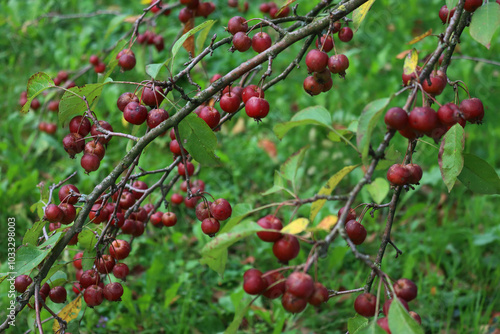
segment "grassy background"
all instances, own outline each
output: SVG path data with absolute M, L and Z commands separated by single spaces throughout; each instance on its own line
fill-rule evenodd
M 320 128 L 298 127 L 280 142 L 271 130 L 275 124 L 289 120 L 295 111 L 314 105 L 323 105 L 332 113 L 336 126 L 349 127 L 359 116 L 364 106 L 372 100 L 389 96 L 401 87 L 402 61 L 395 56 L 412 47 L 406 42 L 431 28 L 436 35 L 444 30 L 437 14 L 444 1 L 378 0 L 351 43 L 337 43 L 337 50 L 349 56 L 350 66 L 346 80 L 335 78 L 332 91 L 313 98 L 304 93 L 301 83 L 307 74 L 304 64 L 284 83 L 271 88 L 266 94 L 271 106 L 271 113 L 260 125 L 239 115 L 217 135 L 220 143 L 218 153 L 226 164 L 221 168 L 204 168 L 199 177 L 207 182 L 207 190 L 216 197 L 225 197 L 232 203 L 249 203 L 256 206 L 286 199 L 284 195 L 260 196 L 261 192 L 271 187 L 274 172 L 288 157 L 306 144 L 311 145 L 300 171 L 301 197 L 313 196 L 328 178 L 343 167 L 359 161 L 350 147 L 327 140 L 327 133 Z M 3 227 L 9 217 L 16 217 L 18 241 L 37 218 L 28 208 L 41 198 L 37 184 L 44 182 L 48 185 L 79 169 L 75 182 L 81 191 L 88 193 L 118 162 L 127 143 L 116 139 L 111 142 L 99 171 L 87 176 L 80 171 L 79 159 L 69 160 L 60 143 L 67 130 L 61 128 L 52 136 L 37 131 L 39 120 L 56 122 L 58 115 L 44 110 L 20 115 L 17 100 L 30 75 L 41 70 L 53 76 L 63 69 L 73 74 L 87 64 L 89 55 L 109 47 L 131 27 L 123 18 L 141 13 L 140 1 L 93 1 L 87 0 L 35 1 L 8 1 L 0 4 L 3 15 L 0 19 L 1 112 L 0 133 L 0 216 Z M 459 183 L 449 194 L 440 177 L 435 144 L 421 142 L 413 159 L 424 168 L 422 185 L 402 197 L 393 232 L 393 239 L 404 254 L 395 260 L 395 252 L 389 248 L 382 268 L 393 278 L 405 277 L 413 279 L 419 287 L 419 297 L 409 306 L 421 315 L 427 333 L 491 333 L 495 325 L 488 327 L 494 312 L 500 312 L 500 237 L 498 196 L 474 195 Z M 126 285 L 122 303 L 105 303 L 79 316 L 81 333 L 137 332 L 146 333 L 214 333 L 223 331 L 233 319 L 235 310 L 251 300 L 241 289 L 242 272 L 254 265 L 263 271 L 278 267 L 270 246 L 251 236 L 231 247 L 227 270 L 223 278 L 199 263 L 199 251 L 209 239 L 202 235 L 192 213 L 179 208 L 180 223 L 174 229 L 154 231 L 149 226 L 144 237 L 135 240 L 133 254 L 125 261 L 134 271 Z M 498 169 L 500 159 L 496 152 L 500 132 L 495 111 L 500 102 L 499 68 L 482 62 L 454 59 L 448 73 L 450 78 L 464 80 L 473 96 L 481 98 L 486 108 L 485 123 L 480 126 L 467 125 L 466 151 L 479 156 Z M 345 333 L 347 320 L 354 315 L 353 296 L 332 299 L 320 309 L 309 307 L 303 313 L 293 316 L 284 312 L 279 301 L 257 300 L 247 315 L 248 327 L 241 330 L 251 333 L 279 332 L 281 327 L 288 333 Z M 342 242 L 338 241 L 330 248 L 329 256 L 319 262 L 318 279 L 331 289 L 356 288 L 364 284 L 369 271 L 355 259 Z M 217 50 L 193 76 L 203 87 L 214 73 L 223 73 L 253 56 L 252 52 L 230 54 L 224 47 Z M 122 123 L 115 105 L 117 97 L 132 86 L 108 85 L 95 113 L 112 123 L 116 131 L 132 131 Z M 144 64 L 159 62 L 167 58 L 169 53 L 135 45 L 138 65 L 132 72 L 112 74 L 114 80 L 141 80 L 145 79 Z M 497 60 L 500 49 L 497 32 L 490 51 L 472 40 L 466 29 L 456 54 Z M 167 138 L 162 138 L 148 147 L 141 163 L 144 169 L 161 168 L 171 161 Z M 370 236 L 360 249 L 370 254 L 376 253 L 387 213 L 379 210 L 372 219 L 368 214 L 364 221 Z M 176 9 L 171 16 L 158 18 L 154 30 L 165 37 L 167 48 L 180 30 Z M 221 0 L 212 19 L 218 20 L 211 32 L 226 37 L 223 27 L 230 17 L 240 14 Z M 294 45 L 284 52 L 273 62 L 273 73 L 278 73 L 292 60 L 301 45 Z M 92 13 L 98 10 L 108 10 L 121 14 L 69 19 L 42 17 L 48 14 Z M 344 195 L 362 175 L 359 168 L 342 181 L 336 192 Z M 20 314 L 14 333 L 23 333 L 34 317 L 34 312 L 27 309 Z M 423 57 L 436 46 L 436 37 L 430 37 L 415 45 Z M 406 148 L 404 139 L 398 135 L 393 142 L 391 157 L 401 158 Z M 320 218 L 337 212 L 342 203 L 328 203 L 320 213 Z M 97 75 L 91 70 L 76 81 L 78 85 L 97 82 Z M 4 271 L 6 246 L 4 238 L 0 241 L 0 271 Z M 275 144 L 277 155 L 271 158 L 262 147 L 264 142 Z M 438 100 L 444 104 L 455 97 L 449 86 Z M 0 287 L 1 305 L 7 305 L 6 286 L 4 282 Z M 309 246 L 304 246 L 295 264 L 302 263 L 308 255 Z M 374 143 L 382 137 L 385 129 L 381 121 L 374 135 Z M 314 2 L 299 2 L 299 13 L 305 13 Z M 69 261 L 79 248 L 73 245 L 63 255 Z M 258 6 L 252 2 L 247 18 L 258 15 Z M 371 201 L 369 193 L 364 190 L 356 203 Z M 392 101 L 391 106 L 402 105 L 405 95 Z M 291 218 L 291 210 L 281 209 L 284 220 Z M 308 216 L 309 206 L 303 206 L 298 216 Z M 375 177 L 385 178 L 386 169 L 376 171 Z M 73 267 L 68 265 L 69 277 L 73 277 Z M 184 62 L 178 58 L 177 69 Z M 247 218 L 256 221 L 259 215 Z

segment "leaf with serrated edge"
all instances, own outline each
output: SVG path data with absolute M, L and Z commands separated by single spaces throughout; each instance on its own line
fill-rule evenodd
M 322 187 L 318 193 L 318 195 L 326 195 L 326 196 L 330 195 L 335 188 L 342 179 L 353 170 L 360 165 L 355 165 L 353 166 L 347 166 L 332 176 L 324 186 Z M 312 203 L 311 208 L 310 216 L 309 220 L 312 222 L 315 218 L 318 213 L 327 201 L 325 199 L 321 199 Z
M 84 95 L 92 111 L 94 109 L 105 85 L 110 82 L 102 82 L 104 83 L 88 84 L 82 87 L 73 87 L 66 91 L 60 101 L 58 117 L 59 117 L 59 124 L 62 125 L 69 119 L 76 115 L 82 115 L 87 109 L 86 102 L 82 99 Z
M 361 330 L 362 329 L 367 327 L 369 322 L 368 319 L 358 314 L 355 315 L 355 316 L 349 319 L 348 320 L 348 330 L 350 334 L 354 334 Z
M 500 25 L 500 6 L 495 2 L 490 2 L 482 6 L 475 11 L 472 17 L 469 30 L 471 37 L 484 46 L 489 49 L 491 45 L 491 41 L 493 36 Z
M 27 102 L 23 106 L 20 113 L 27 113 L 29 110 L 33 99 L 45 90 L 56 86 L 50 76 L 43 72 L 37 72 L 30 77 L 28 81 L 27 90 Z
M 220 166 L 220 158 L 215 153 L 215 149 L 217 146 L 217 138 L 206 122 L 194 114 L 190 114 L 178 124 L 181 139 L 183 142 L 186 149 L 195 160 L 204 165 L 209 166 Z
M 76 319 L 78 316 L 81 310 L 82 306 L 82 294 L 79 294 L 76 298 L 62 309 L 58 314 L 60 318 L 68 323 L 72 320 Z M 54 320 L 53 329 L 54 333 L 58 333 L 60 330 L 59 324 L 58 320 Z
M 376 100 L 369 103 L 363 110 L 359 120 L 357 134 L 357 144 L 358 148 L 362 155 L 363 164 L 367 164 L 370 142 L 372 133 L 379 119 L 382 115 L 382 113 L 386 107 L 390 102 L 392 98 L 385 98 Z
M 387 334 L 386 331 L 381 328 L 377 323 L 376 319 L 375 319 L 365 327 L 363 327 L 359 329 L 354 333 L 357 334 Z
M 461 173 L 458 178 L 467 188 L 473 192 L 483 194 L 500 194 L 500 180 L 494 168 L 484 160 L 472 154 L 464 154 L 464 166 Z
M 404 74 L 409 75 L 413 73 L 415 73 L 418 62 L 418 53 L 416 49 L 412 49 L 412 51 L 405 57 L 404 66 L 403 71 L 404 69 Z
M 399 301 L 400 300 L 396 299 L 391 304 L 387 318 L 388 318 L 389 327 L 392 333 L 418 334 L 424 334 L 422 327 L 410 316 L 408 312 Z
M 355 9 L 352 15 L 353 21 L 353 25 L 355 29 L 354 31 L 358 30 L 362 22 L 365 18 L 368 12 L 375 1 L 376 0 L 369 0 L 367 2 Z
M 46 221 L 44 220 L 40 220 L 34 224 L 33 227 L 28 230 L 25 234 L 22 243 L 25 244 L 29 244 L 34 245 L 36 246 L 38 239 L 46 223 Z
M 286 226 L 282 228 L 281 232 L 283 233 L 296 235 L 301 233 L 306 230 L 307 227 L 309 223 L 309 220 L 305 218 L 298 218 L 290 223 Z
M 438 156 L 438 161 L 443 181 L 447 187 L 450 193 L 456 181 L 462 170 L 464 163 L 463 153 L 465 142 L 465 133 L 461 125 L 457 123 L 448 130 L 442 139 Z

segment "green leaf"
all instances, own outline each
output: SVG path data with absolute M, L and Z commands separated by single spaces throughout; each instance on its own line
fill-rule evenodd
M 352 334 L 358 333 L 361 330 L 367 327 L 369 322 L 368 319 L 358 314 L 357 313 L 354 317 L 349 319 L 347 324 L 349 333 Z
M 388 317 L 389 327 L 392 333 L 418 334 L 424 334 L 423 328 L 411 317 L 406 309 L 401 304 L 397 298 L 394 303 L 392 301 L 389 311 Z
M 458 178 L 468 189 L 476 193 L 485 194 L 500 194 L 500 179 L 492 166 L 482 159 L 472 154 L 464 154 L 464 167 Z
M 260 194 L 263 196 L 278 192 L 279 191 L 286 190 L 285 185 L 285 181 L 283 176 L 279 171 L 275 170 L 274 177 L 274 183 L 272 187 L 266 191 Z
M 197 54 L 201 53 L 204 47 L 204 44 L 211 29 L 213 25 L 216 21 L 214 19 L 211 24 L 207 25 L 200 33 L 196 39 L 195 45 Z
M 354 10 L 352 16 L 353 21 L 354 31 L 358 30 L 362 22 L 365 18 L 368 12 L 375 1 L 376 0 L 368 0 L 368 1 Z
M 297 172 L 303 161 L 306 152 L 309 146 L 305 146 L 288 158 L 283 164 L 280 169 L 282 176 L 288 180 L 291 181 L 294 192 L 296 191 L 296 178 Z
M 491 41 L 494 34 L 500 25 L 500 6 L 495 2 L 492 2 L 485 4 L 476 10 L 472 16 L 469 30 L 471 37 L 484 46 L 489 49 L 491 45 Z
M 50 76 L 43 72 L 39 72 L 34 74 L 29 78 L 27 88 L 27 101 L 20 111 L 23 113 L 27 113 L 29 110 L 33 99 L 45 90 L 49 88 L 56 87 Z
M 161 63 L 154 64 L 150 64 L 146 65 L 146 73 L 152 77 L 154 79 L 156 79 L 160 71 L 164 66 L 166 67 L 171 60 L 171 58 L 168 58 L 165 62 Z
M 243 297 L 243 294 L 238 301 L 239 302 L 234 303 L 235 309 L 236 310 L 233 321 L 231 323 L 224 333 L 227 334 L 234 334 L 238 332 L 238 329 L 244 317 L 248 311 L 251 305 L 251 303 L 246 304 L 245 307 L 240 307 L 243 305 L 241 301 L 241 297 Z
M 217 146 L 217 139 L 213 131 L 209 127 L 205 121 L 200 118 L 195 114 L 190 114 L 180 122 L 178 126 L 180 135 L 183 145 L 194 159 L 200 163 L 207 166 L 220 166 L 220 158 L 214 153 Z
M 65 272 L 61 271 L 57 271 L 52 275 L 48 279 L 49 284 L 51 288 L 55 286 L 62 285 L 67 282 L 67 275 Z
M 172 48 L 172 59 L 175 58 L 175 57 L 185 41 L 191 36 L 195 34 L 197 32 L 205 28 L 210 29 L 215 22 L 214 20 L 209 20 L 207 21 L 206 21 L 194 28 L 182 35 L 176 42 Z
M 464 164 L 463 152 L 465 143 L 465 134 L 461 125 L 457 123 L 449 129 L 442 139 L 438 156 L 438 162 L 443 180 L 447 187 L 450 193 L 458 176 L 461 172 Z
M 96 250 L 93 248 L 89 249 L 85 249 L 84 252 L 81 263 L 82 263 L 82 270 L 85 271 L 91 269 L 93 267 L 97 254 Z
M 78 240 L 79 246 L 83 248 L 88 250 L 92 250 L 97 242 L 98 240 L 97 236 L 95 234 L 92 230 L 84 230 L 78 234 Z
M 321 106 L 313 106 L 302 110 L 295 114 L 289 122 L 281 123 L 274 126 L 273 130 L 277 137 L 281 140 L 287 132 L 294 128 L 298 126 L 311 124 L 324 126 L 334 131 L 331 127 L 332 120 L 330 114 L 328 110 Z
M 177 293 L 179 289 L 182 284 L 182 282 L 177 282 L 169 287 L 165 292 L 164 304 L 164 308 L 167 309 L 171 306 L 170 305 L 174 300 L 174 299 L 177 295 Z
M 32 228 L 28 229 L 24 236 L 23 241 L 22 240 L 23 245 L 30 244 L 36 246 L 40 235 L 42 232 L 43 228 L 45 225 L 46 221 L 42 220 L 39 220 L 34 224 Z M 43 201 L 41 204 L 42 204 L 43 207 Z
M 233 208 L 232 213 L 230 220 L 226 223 L 220 231 L 219 234 L 225 233 L 229 231 L 236 225 L 245 217 L 253 212 L 252 210 L 252 206 L 250 204 L 244 203 L 239 203 Z
M 74 87 L 69 89 L 69 91 L 66 91 L 61 99 L 59 106 L 59 124 L 64 124 L 66 120 L 76 115 L 81 115 L 87 108 L 86 104 L 83 99 L 83 96 L 85 96 L 89 105 L 92 111 L 94 109 L 102 92 L 103 88 L 108 82 L 103 82 L 105 83 L 88 84 L 82 87 Z
M 382 115 L 383 111 L 392 99 L 392 98 L 385 98 L 373 101 L 366 106 L 363 111 L 359 119 L 357 134 L 357 144 L 358 148 L 362 155 L 363 164 L 367 164 L 367 160 L 372 133 L 379 119 Z
M 202 259 L 199 261 L 203 264 L 207 264 L 210 268 L 218 273 L 222 276 L 224 272 L 227 259 L 227 248 L 238 241 L 259 231 L 264 230 L 259 225 L 251 221 L 237 224 L 230 232 L 220 234 L 214 238 L 203 247 L 201 251 Z
M 357 330 L 356 334 L 387 334 L 386 331 L 381 328 L 377 323 L 376 319 L 374 319 L 369 325 L 363 328 Z M 395 333 L 397 332 L 392 332 Z
M 37 202 L 30 207 L 30 211 L 34 214 L 36 210 L 36 213 L 41 220 L 44 215 L 44 208 L 45 204 L 43 200 L 41 200 Z
M 67 267 L 67 263 L 58 263 L 60 264 L 56 264 L 51 267 L 46 277 L 42 280 L 41 285 L 42 285 L 48 281 L 54 274 L 60 271 L 60 269 L 66 268 Z
M 320 190 L 317 195 L 326 195 L 326 196 L 330 195 L 335 188 L 342 179 L 353 170 L 360 165 L 355 165 L 353 166 L 347 166 L 332 176 L 324 186 Z M 312 203 L 311 208 L 309 221 L 313 222 L 316 216 L 326 202 L 326 199 L 321 199 Z
M 33 245 L 28 244 L 28 245 L 22 247 L 17 250 L 16 255 L 16 268 L 15 272 L 19 275 L 23 274 L 30 271 L 37 266 L 49 255 L 50 249 L 41 250 Z
M 386 179 L 382 178 L 375 178 L 377 179 L 373 180 L 371 184 L 366 185 L 366 188 L 371 197 L 375 203 L 380 204 L 381 204 L 389 192 L 390 188 L 389 182 Z
M 344 129 L 340 129 L 333 132 L 333 131 L 328 133 L 327 137 L 333 142 L 339 142 L 343 139 L 345 139 L 350 140 L 353 136 L 353 132 L 349 131 L 351 130 Z

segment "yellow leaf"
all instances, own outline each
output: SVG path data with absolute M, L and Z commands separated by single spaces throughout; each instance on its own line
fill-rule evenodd
M 421 35 L 416 37 L 409 42 L 407 44 L 411 45 L 416 43 L 431 35 L 432 33 L 432 29 L 428 30 L 428 31 Z
M 67 305 L 59 312 L 58 316 L 62 319 L 68 323 L 72 320 L 76 319 L 79 314 L 81 310 L 82 302 L 81 300 L 83 295 L 79 294 L 76 299 L 71 302 Z M 60 331 L 59 321 L 55 320 L 54 319 L 53 329 L 54 333 L 56 333 Z
M 416 49 L 414 49 L 405 57 L 404 66 L 404 74 L 409 75 L 415 72 L 418 62 L 418 53 Z
M 285 8 L 296 1 L 298 0 L 287 0 L 280 8 L 276 14 L 277 15 L 279 15 L 283 10 Z
M 369 0 L 364 4 L 357 8 L 353 13 L 353 23 L 355 30 L 356 32 L 360 26 L 362 22 L 365 18 L 368 12 L 375 1 L 376 0 Z
M 141 0 L 141 4 L 143 5 L 147 5 L 151 4 L 151 1 L 149 0 Z
M 329 231 L 335 226 L 338 220 L 338 217 L 333 215 L 328 215 L 330 216 L 326 216 L 317 226 L 318 229 L 324 230 L 328 232 Z
M 326 196 L 330 195 L 335 188 L 342 179 L 353 170 L 359 166 L 359 164 L 352 166 L 347 166 L 345 167 L 330 178 L 326 184 L 322 187 L 318 193 L 318 195 L 326 195 Z M 310 215 L 310 221 L 314 221 L 314 219 L 325 203 L 326 201 L 325 199 L 321 199 L 312 203 Z
M 284 233 L 296 235 L 304 231 L 307 227 L 309 223 L 309 220 L 305 218 L 300 218 L 293 221 L 282 229 L 281 232 Z

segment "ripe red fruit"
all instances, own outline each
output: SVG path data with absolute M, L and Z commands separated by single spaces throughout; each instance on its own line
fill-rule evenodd
M 69 129 L 70 133 L 77 133 L 84 137 L 89 133 L 91 128 L 91 124 L 88 118 L 87 117 L 79 116 L 75 116 L 70 120 L 69 125 Z
M 472 98 L 470 99 L 466 99 L 461 102 L 460 106 L 460 110 L 465 120 L 471 123 L 481 123 L 484 116 L 484 108 L 483 104 L 480 99 L 476 98 Z
M 200 110 L 200 114 L 198 116 L 205 121 L 210 128 L 214 128 L 215 127 L 219 124 L 221 116 L 220 115 L 219 111 L 213 107 L 207 106 L 205 106 Z
M 63 217 L 64 213 L 63 212 L 57 205 L 53 204 L 49 204 L 45 209 L 44 218 L 48 221 L 53 223 L 60 222 L 60 221 Z
M 388 318 L 386 317 L 381 318 L 377 319 L 377 323 L 386 333 L 391 334 L 390 327 L 389 329 Z
M 110 131 L 108 132 L 113 132 L 113 128 L 112 127 L 108 122 L 101 120 L 100 119 L 99 124 L 104 130 Z M 96 124 L 93 124 L 91 128 L 91 135 L 94 137 L 104 134 L 102 132 L 98 130 Z M 99 137 L 99 141 L 103 144 L 106 144 L 111 140 L 112 136 L 107 137 L 107 138 L 103 136 L 104 137 Z
M 347 57 L 343 54 L 338 54 L 330 57 L 328 61 L 328 67 L 331 72 L 332 73 L 337 74 L 337 73 L 341 75 L 341 76 L 345 76 L 345 72 L 349 66 L 349 61 Z
M 59 189 L 58 196 L 61 203 L 64 202 L 71 204 L 76 204 L 78 200 L 80 192 L 79 191 L 77 187 L 71 184 L 67 184 L 63 186 Z
M 279 231 L 283 228 L 282 221 L 274 215 L 268 215 L 257 220 L 257 224 L 266 229 L 271 229 Z M 282 234 L 277 232 L 257 232 L 257 236 L 262 240 L 266 242 L 274 242 L 278 240 L 282 237 Z
M 214 201 L 210 206 L 210 210 L 211 214 L 215 219 L 219 221 L 228 219 L 231 215 L 232 213 L 232 209 L 230 203 L 226 200 L 222 198 L 219 198 Z
M 291 313 L 299 313 L 303 311 L 306 308 L 307 304 L 307 300 L 300 298 L 299 298 L 292 294 L 288 292 L 285 292 L 282 297 L 282 305 L 284 309 Z
M 194 197 L 190 198 L 186 197 L 184 199 L 184 203 L 187 208 L 195 208 L 200 198 L 199 195 L 198 197 Z
M 69 154 L 70 158 L 74 158 L 75 155 L 82 152 L 84 148 L 85 142 L 85 141 L 81 135 L 77 133 L 70 133 L 64 137 L 63 140 L 63 146 L 66 152 Z
M 105 72 L 106 68 L 106 67 L 105 63 L 101 62 L 97 64 L 94 68 L 95 73 L 101 73 Z
M 162 222 L 164 226 L 170 227 L 176 225 L 177 221 L 177 218 L 175 213 L 171 212 L 165 212 L 162 216 Z
M 406 128 L 409 124 L 409 120 L 408 115 L 405 110 L 399 107 L 393 107 L 388 110 L 385 115 L 384 120 L 384 121 L 389 129 L 402 130 Z
M 439 16 L 443 24 L 449 23 L 451 18 L 454 14 L 456 10 L 456 8 L 454 8 L 450 11 L 447 6 L 448 5 L 443 5 L 440 10 L 439 12 Z
M 414 130 L 423 133 L 430 133 L 431 131 L 439 126 L 439 120 L 436 112 L 432 108 L 428 107 L 416 107 L 410 112 L 409 117 L 409 126 Z
M 324 85 L 318 82 L 314 76 L 309 76 L 305 78 L 303 85 L 304 90 L 310 95 L 312 96 L 319 95 L 324 89 Z
M 228 113 L 235 113 L 239 108 L 241 102 L 241 98 L 233 92 L 229 93 L 225 93 L 221 98 L 220 101 L 220 106 L 222 110 Z
M 324 285 L 318 282 L 314 282 L 314 290 L 313 294 L 309 297 L 308 302 L 310 304 L 315 306 L 319 306 L 323 303 L 327 302 L 329 298 L 328 290 L 324 286 Z
M 252 275 L 243 280 L 244 281 L 243 288 L 245 292 L 251 295 L 257 295 L 263 293 L 267 288 L 267 281 L 259 275 Z
M 422 84 L 422 88 L 428 93 L 434 96 L 439 95 L 442 93 L 446 86 L 447 81 L 445 76 L 432 73 L 430 77 L 431 84 L 428 83 L 428 80 L 424 80 Z
M 345 229 L 347 234 L 349 238 L 355 245 L 359 245 L 363 243 L 366 238 L 367 232 L 364 226 L 358 222 L 354 220 L 349 220 L 345 225 Z
M 253 97 L 259 97 L 263 98 L 265 97 L 265 93 L 258 86 L 254 85 L 248 85 L 243 89 L 242 96 L 242 102 L 246 104 L 249 99 Z
M 267 33 L 261 32 L 257 32 L 252 38 L 252 49 L 256 52 L 260 53 L 268 49 L 272 45 L 272 41 L 270 37 Z
M 146 190 L 148 189 L 148 185 L 144 182 L 139 180 L 137 180 L 133 182 L 132 187 L 139 190 Z M 142 191 L 140 191 L 132 190 L 132 194 L 134 195 L 135 199 L 139 199 L 143 196 L 144 192 Z
M 296 237 L 292 235 L 285 235 L 273 244 L 273 253 L 280 262 L 285 263 L 297 257 L 299 253 L 300 249 L 300 245 Z
M 185 176 L 186 174 L 186 168 L 187 166 L 187 172 L 189 176 L 193 175 L 194 171 L 194 166 L 191 162 L 187 161 L 186 164 L 186 166 L 182 163 L 179 163 L 178 166 L 178 174 L 182 176 Z
M 128 274 L 129 274 L 129 270 L 128 266 L 124 263 L 117 263 L 113 268 L 113 274 L 116 278 L 120 279 L 125 280 Z
M 482 6 L 483 2 L 483 0 L 466 0 L 464 4 L 464 9 L 469 12 L 473 12 L 478 8 Z
M 49 297 L 53 303 L 64 303 L 66 300 L 67 296 L 67 292 L 65 288 L 61 286 L 56 286 L 52 288 L 49 293 Z
M 77 269 L 82 269 L 82 260 L 81 260 L 83 256 L 83 252 L 78 252 L 73 258 L 73 266 Z
M 36 110 L 40 108 L 41 104 L 39 100 L 35 98 L 36 99 L 33 99 L 30 105 L 30 107 L 34 110 Z
M 60 202 L 59 207 L 63 212 L 63 217 L 60 221 L 61 224 L 67 225 L 73 222 L 76 217 L 76 211 L 75 207 L 71 204 L 67 203 L 61 203 Z
M 147 117 L 148 117 L 148 112 L 146 107 L 136 102 L 130 102 L 125 108 L 123 111 L 123 115 L 125 120 L 132 124 L 139 125 L 145 122 Z
M 82 169 L 83 167 L 87 174 L 94 171 L 98 170 L 98 169 L 100 165 L 100 160 L 98 156 L 94 154 L 90 154 L 86 153 L 82 156 L 81 161 L 81 163 Z
M 201 228 L 203 232 L 211 237 L 212 237 L 218 232 L 220 228 L 220 224 L 219 221 L 214 218 L 207 218 L 203 220 L 201 224 Z
M 333 48 L 333 38 L 329 35 L 324 35 L 322 36 L 316 40 L 316 47 L 319 49 L 323 48 L 322 49 L 322 51 L 327 52 L 331 51 Z
M 409 183 L 410 176 L 410 172 L 406 167 L 405 165 L 397 164 L 393 164 L 389 169 L 387 173 L 387 178 L 389 182 L 393 185 L 397 186 L 401 186 L 405 185 Z
M 108 220 L 109 216 L 109 212 L 106 207 L 101 208 L 101 204 L 94 204 L 91 209 L 89 213 L 89 220 L 95 223 L 95 224 L 99 224 Z
M 92 269 L 83 272 L 81 276 L 79 281 L 82 288 L 86 288 L 92 285 L 98 285 L 100 281 L 100 277 L 98 272 Z
M 389 312 L 389 309 L 391 304 L 394 299 L 387 299 L 383 305 L 383 314 L 387 316 L 388 316 Z M 407 301 L 399 297 L 398 298 L 398 299 L 406 310 L 409 311 L 409 307 Z
M 292 294 L 300 298 L 307 299 L 313 294 L 314 290 L 314 282 L 311 276 L 305 273 L 301 272 L 292 272 L 287 279 L 285 284 L 287 292 Z
M 207 218 L 210 218 L 211 213 L 210 212 L 210 205 L 213 203 L 206 201 L 201 201 L 196 207 L 195 213 L 198 220 L 202 221 Z
M 342 27 L 338 33 L 339 40 L 340 40 L 343 42 L 347 42 L 351 41 L 353 37 L 353 33 L 352 29 L 348 27 L 344 27 L 343 29 Z
M 417 321 L 418 324 L 421 325 L 421 319 L 420 315 L 413 311 L 409 311 L 410 316 Z M 497 2 L 500 1 L 500 0 L 497 0 Z
M 244 52 L 248 50 L 249 50 L 252 45 L 252 39 L 246 35 L 246 32 L 240 31 L 239 31 L 235 34 L 234 34 L 232 42 L 233 42 L 233 47 L 240 52 Z
M 34 281 L 27 275 L 20 275 L 15 278 L 14 285 L 15 290 L 20 293 L 24 293 L 27 290 L 28 286 Z
M 99 64 L 100 60 L 99 60 L 98 56 L 94 55 L 91 55 L 89 58 L 89 63 L 95 66 Z
M 423 173 L 422 169 L 419 165 L 415 164 L 409 164 L 405 166 L 410 172 L 410 176 L 408 180 L 409 184 L 418 184 L 422 177 Z
M 227 28 L 228 32 L 234 35 L 238 32 L 241 32 L 246 33 L 248 29 L 248 24 L 244 21 L 246 21 L 244 17 L 239 16 L 235 16 L 230 19 L 228 23 L 228 27 Z
M 371 317 L 375 315 L 376 313 L 376 296 L 370 293 L 364 293 L 359 295 L 358 295 L 354 303 L 354 308 L 357 313 L 365 317 Z
M 163 213 L 163 212 L 158 211 L 154 213 L 153 213 L 150 218 L 150 221 L 154 226 L 159 228 L 163 227 L 162 219 Z
M 110 255 L 105 254 L 95 261 L 96 268 L 100 274 L 107 274 L 112 272 L 113 268 L 115 265 L 115 259 L 110 256 Z
M 117 260 L 121 260 L 127 258 L 131 250 L 130 244 L 127 241 L 118 239 L 113 241 L 109 248 L 109 252 L 111 256 Z
M 417 297 L 418 291 L 416 284 L 412 281 L 408 279 L 404 278 L 401 278 L 394 283 L 393 287 L 397 296 L 409 302 L 413 300 Z
M 175 194 L 172 194 L 171 199 L 170 199 L 172 204 L 177 205 L 181 204 L 182 203 L 184 199 L 183 196 L 177 193 L 173 193 Z
M 79 282 L 74 282 L 76 283 L 73 283 L 72 289 L 74 293 L 78 295 L 79 294 L 83 291 L 85 290 L 81 287 L 81 286 Z
M 85 154 L 93 154 L 97 156 L 98 156 L 99 160 L 102 160 L 105 154 L 105 148 L 103 144 L 102 144 L 98 141 L 91 140 L 85 144 L 85 146 L 84 150 Z
M 136 60 L 135 55 L 132 50 L 126 49 L 120 52 L 117 56 L 118 60 L 118 64 L 122 69 L 124 71 L 128 71 L 134 68 L 136 64 Z
M 269 274 L 267 273 L 262 276 L 266 280 L 267 288 L 263 293 L 264 297 L 271 299 L 275 299 L 281 296 L 285 291 L 286 287 L 285 283 L 285 279 L 282 273 L 278 272 L 276 272 Z
M 307 67 L 309 72 L 320 72 L 324 70 L 327 66 L 329 62 L 329 58 L 327 53 L 319 50 L 317 49 L 311 49 L 306 56 L 305 61 Z
M 351 220 L 355 220 L 356 218 L 356 213 L 354 209 L 350 208 L 349 207 L 349 211 L 345 220 L 347 222 Z M 337 215 L 339 219 L 345 210 L 347 208 L 345 207 L 341 207 L 343 208 L 339 209 L 338 213 Z
M 410 140 L 415 140 L 413 139 L 417 138 L 417 134 L 409 125 L 408 127 L 402 130 L 398 130 L 399 133 L 404 137 Z
M 253 268 L 246 270 L 243 276 L 244 281 L 245 280 L 252 276 L 262 276 L 262 272 L 260 270 Z
M 455 124 L 459 121 L 460 117 L 460 110 L 456 104 L 452 103 L 448 103 L 443 105 L 438 109 L 437 114 L 439 121 L 444 125 L 450 126 Z
M 253 118 L 258 121 L 263 118 L 266 117 L 269 112 L 269 103 L 263 98 L 256 97 L 252 97 L 246 102 L 245 107 L 245 111 L 248 116 Z
M 169 118 L 169 115 L 167 111 L 163 109 L 152 109 L 147 115 L 147 124 L 150 129 L 152 129 L 156 127 L 161 123 Z
M 129 103 L 134 102 L 139 103 L 139 99 L 134 93 L 130 92 L 125 92 L 118 98 L 117 102 L 117 106 L 119 110 L 123 112 L 125 108 Z
M 60 228 L 61 228 L 62 224 L 60 223 L 49 223 L 49 231 L 51 232 Z
M 141 94 L 141 99 L 144 104 L 151 107 L 160 106 L 164 99 L 164 92 L 162 88 L 158 86 L 155 86 L 155 90 L 153 93 L 153 90 L 150 85 L 142 89 Z
M 94 307 L 100 305 L 103 301 L 103 289 L 96 285 L 95 286 L 91 286 L 85 289 L 84 294 L 84 299 L 88 306 L 90 307 Z
M 186 7 L 184 8 L 182 8 L 179 13 L 178 16 L 179 21 L 183 23 L 187 23 L 188 21 L 194 17 L 194 11 L 191 10 Z
M 51 111 L 57 112 L 59 107 L 59 101 L 53 101 L 55 100 L 48 102 L 48 106 L 47 109 Z
M 121 296 L 123 295 L 123 288 L 121 284 L 117 282 L 114 282 L 106 284 L 103 290 L 103 297 L 109 301 L 117 301 L 121 300 Z

